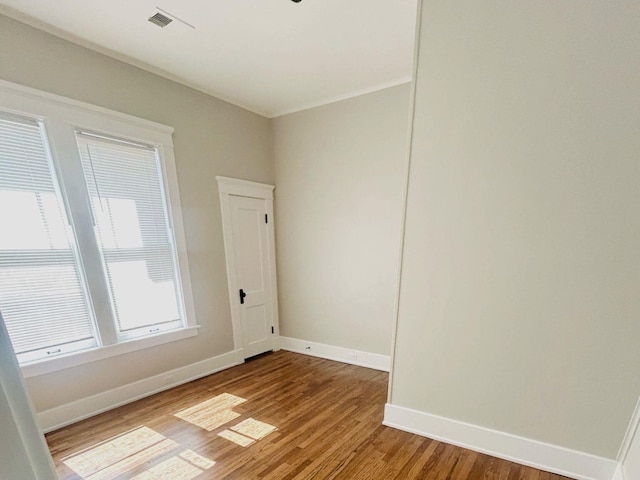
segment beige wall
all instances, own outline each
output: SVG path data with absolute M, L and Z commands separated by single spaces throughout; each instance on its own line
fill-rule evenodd
M 269 183 L 274 183 L 270 124 L 269 120 L 204 94 L 29 27 L 0 15 L 0 78 L 165 124 L 175 127 L 174 140 L 175 152 L 197 320 L 202 327 L 197 337 L 112 358 L 30 379 L 28 385 L 38 411 L 40 411 L 233 350 L 233 345 L 220 212 L 215 175 L 222 175 Z
M 278 118 L 273 121 L 277 181 L 276 196 L 276 222 L 279 300 L 281 335 L 321 343 L 380 354 L 389 354 L 398 269 L 399 244 L 404 184 L 406 177 L 406 154 L 409 95 L 409 85 L 404 85 Z
M 569 0 L 541 4 L 536 0 L 424 1 L 423 9 L 401 293 L 392 394 L 393 404 L 615 459 L 640 390 L 640 294 L 640 187 L 640 134 L 640 54 L 639 2 L 632 0 L 606 2 Z

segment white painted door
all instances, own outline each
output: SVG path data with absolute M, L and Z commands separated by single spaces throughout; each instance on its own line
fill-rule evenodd
M 247 358 L 273 349 L 273 315 L 271 279 L 269 261 L 270 247 L 266 200 L 257 198 L 229 195 L 230 204 L 236 284 L 238 288 L 236 300 L 239 304 L 244 355 Z

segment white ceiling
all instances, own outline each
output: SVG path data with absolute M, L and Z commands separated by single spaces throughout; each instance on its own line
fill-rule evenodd
M 299 4 L 288 0 L 1 0 L 1 12 L 24 20 L 46 30 L 186 84 L 268 117 L 273 117 L 409 81 L 411 74 L 417 0 L 302 0 Z M 157 11 L 156 6 L 193 25 L 192 29 L 175 21 L 163 30 L 146 20 Z

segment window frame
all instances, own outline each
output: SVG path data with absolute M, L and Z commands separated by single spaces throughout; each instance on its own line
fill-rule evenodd
M 41 354 L 53 348 L 65 352 L 60 355 L 75 353 L 80 351 L 98 347 L 100 341 L 96 326 L 95 317 L 87 288 L 87 284 L 81 262 L 80 254 L 73 229 L 69 223 L 66 206 L 64 200 L 49 146 L 49 142 L 42 122 L 33 118 L 22 115 L 17 115 L 0 110 L 0 120 L 6 120 L 25 125 L 29 123 L 38 129 L 40 145 L 46 158 L 47 168 L 54 196 L 63 216 L 62 221 L 66 223 L 65 230 L 65 237 L 70 235 L 68 247 L 75 274 L 79 282 L 80 292 L 86 310 L 88 323 L 92 336 L 88 339 L 78 340 L 61 345 L 53 343 L 28 352 L 16 353 L 19 362 L 25 361 L 25 364 L 54 357 L 47 357 Z M 18 258 L 25 254 L 29 255 L 34 250 L 16 248 L 15 251 Z
M 172 331 L 185 327 L 176 325 L 183 324 L 186 317 L 180 281 L 180 274 L 177 263 L 172 223 L 164 182 L 165 175 L 158 149 L 155 145 L 143 144 L 137 146 L 153 151 L 154 162 L 159 169 L 163 184 L 160 192 L 163 216 L 168 221 L 167 232 L 168 247 L 171 251 L 171 260 L 176 276 L 175 281 L 176 305 L 180 318 L 164 324 L 153 325 L 157 329 L 157 334 Z M 118 305 L 113 290 L 109 288 L 108 275 L 108 261 L 109 251 L 101 244 L 97 221 L 97 213 L 94 205 L 90 207 L 92 214 L 92 221 L 94 225 L 95 238 L 100 252 L 100 264 L 103 274 L 103 278 L 106 283 L 110 301 L 112 321 L 115 328 L 117 343 L 148 337 L 151 331 L 149 329 L 152 325 L 147 325 L 129 330 L 123 330 L 119 324 L 117 309 Z M 106 137 L 102 134 L 76 131 L 76 142 L 79 152 L 82 148 L 81 141 L 87 147 L 92 140 L 83 136 L 98 137 L 94 142 L 115 145 L 119 143 L 130 143 L 132 139 L 124 139 L 112 137 Z M 87 178 L 86 165 L 82 165 L 82 172 L 75 172 L 74 176 L 82 174 L 85 186 L 89 189 L 89 184 L 91 180 Z M 87 197 L 91 205 L 92 194 L 87 190 Z M 96 181 L 94 174 L 92 181 Z M 144 250 L 144 246 L 139 249 Z
M 80 256 L 80 266 L 86 282 L 99 336 L 99 347 L 21 365 L 24 377 L 31 377 L 194 336 L 198 334 L 190 275 L 172 138 L 173 128 L 161 124 L 5 81 L 0 79 L 0 111 L 33 119 L 43 123 L 50 153 L 67 217 L 72 225 L 80 249 L 97 249 L 98 245 L 93 230 L 85 227 L 93 224 L 86 187 L 83 176 L 74 171 L 82 167 L 75 135 L 78 130 L 93 131 L 109 136 L 138 143 L 151 145 L 157 149 L 162 177 L 170 230 L 173 235 L 179 287 L 182 294 L 182 305 L 184 312 L 184 324 L 182 328 L 129 340 L 119 338 L 111 315 L 110 304 L 101 268 L 91 264 L 100 255 Z

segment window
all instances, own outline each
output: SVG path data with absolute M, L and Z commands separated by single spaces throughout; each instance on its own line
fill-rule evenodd
M 174 256 L 164 198 L 161 173 L 157 149 L 149 147 L 78 132 L 76 136 L 80 150 L 85 181 L 87 185 L 113 311 L 116 321 L 118 335 L 125 338 L 178 328 L 182 325 Z
M 0 81 L 0 307 L 16 353 L 26 375 L 37 374 L 132 350 L 196 335 L 178 192 L 172 153 L 170 128 Z
M 22 362 L 96 346 L 93 324 L 66 215 L 56 188 L 56 183 L 41 124 L 28 119 L 1 115 L 0 120 L 0 223 L 2 230 L 0 237 L 0 306 L 18 358 Z

